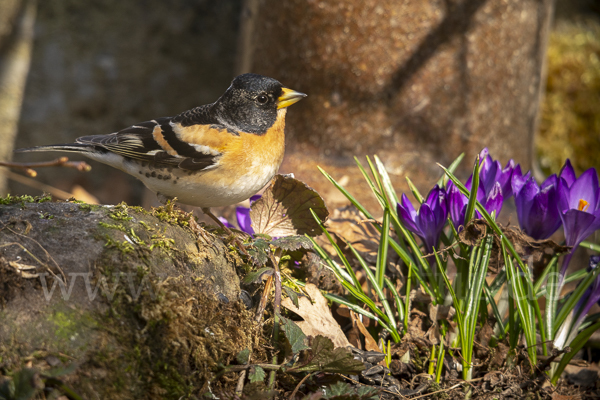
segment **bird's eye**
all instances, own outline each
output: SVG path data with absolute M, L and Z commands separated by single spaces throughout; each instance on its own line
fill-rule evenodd
M 267 96 L 268 95 L 262 94 L 258 96 L 257 95 L 256 101 L 261 104 L 265 104 L 269 101 L 269 97 Z

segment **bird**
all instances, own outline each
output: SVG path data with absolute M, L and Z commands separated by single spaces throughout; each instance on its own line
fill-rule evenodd
M 161 202 L 176 198 L 178 202 L 201 208 L 204 213 L 222 226 L 221 222 L 211 213 L 210 208 L 235 204 L 247 199 L 262 189 L 276 174 L 282 162 L 285 148 L 284 131 L 287 108 L 308 95 L 285 87 L 276 79 L 252 73 L 245 73 L 234 78 L 227 90 L 213 103 L 200 106 L 171 117 L 162 117 L 139 123 L 110 134 L 77 137 L 74 143 L 46 145 L 20 149 L 15 152 L 36 152 L 55 151 L 80 153 L 93 160 L 112 166 L 141 180 L 149 189 L 157 194 Z

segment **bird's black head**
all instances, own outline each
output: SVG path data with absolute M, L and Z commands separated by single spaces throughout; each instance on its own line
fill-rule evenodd
M 220 123 L 233 130 L 257 134 L 264 134 L 276 122 L 278 110 L 286 107 L 298 101 L 307 95 L 285 88 L 278 80 L 255 74 L 248 73 L 236 77 L 227 90 L 214 104 L 212 108 L 214 115 Z

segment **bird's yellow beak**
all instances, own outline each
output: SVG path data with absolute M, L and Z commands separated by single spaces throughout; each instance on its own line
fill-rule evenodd
M 299 92 L 286 88 L 282 88 L 282 95 L 278 98 L 277 107 L 279 109 L 287 107 L 295 103 L 303 98 L 307 96 L 306 94 Z

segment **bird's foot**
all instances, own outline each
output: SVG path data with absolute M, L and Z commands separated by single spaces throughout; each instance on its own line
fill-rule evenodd
M 236 246 L 244 255 L 249 256 L 247 251 L 242 243 L 236 235 L 228 227 L 223 224 L 223 222 L 210 211 L 210 208 L 202 208 L 203 213 L 215 221 L 219 226 L 219 227 L 223 229 L 227 235 L 229 240 L 227 241 L 232 241 Z

